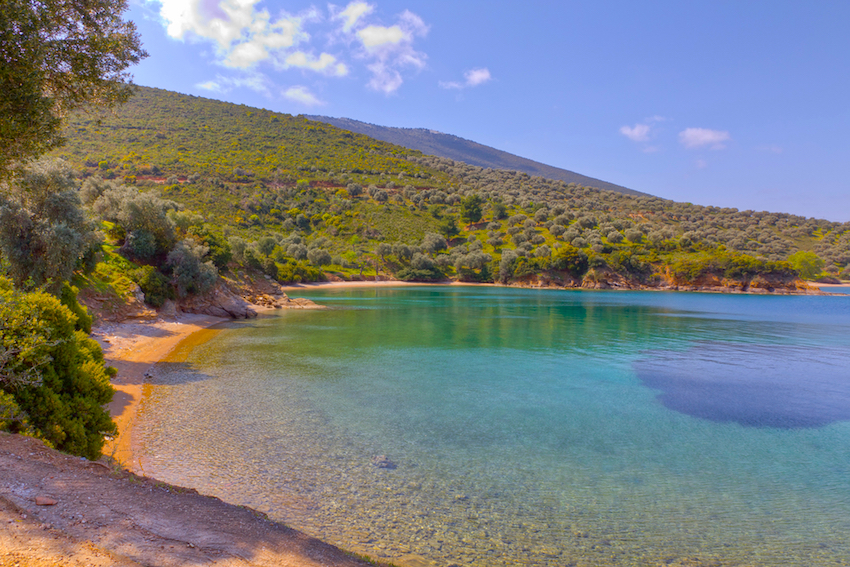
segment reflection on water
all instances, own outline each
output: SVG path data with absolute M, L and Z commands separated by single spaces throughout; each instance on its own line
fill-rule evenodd
M 142 402 L 141 439 L 146 449 L 145 469 L 156 476 L 265 511 L 273 517 L 349 549 L 408 565 L 844 565 L 850 563 L 850 431 L 847 374 L 850 310 L 845 298 L 716 296 L 692 294 L 564 292 L 469 288 L 407 288 L 313 292 L 310 297 L 335 308 L 316 312 L 293 312 L 230 326 L 174 363 L 158 364 L 151 395 Z M 397 465 L 395 469 L 376 466 L 382 454 Z

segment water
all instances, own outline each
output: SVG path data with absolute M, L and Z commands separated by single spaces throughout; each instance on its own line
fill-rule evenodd
M 584 565 L 774 565 L 779 566 L 850 565 L 850 301 L 844 297 L 786 297 L 637 292 L 538 291 L 497 288 L 424 287 L 309 291 L 308 297 L 332 307 L 324 311 L 285 311 L 271 317 L 226 325 L 213 338 L 156 366 L 154 385 L 142 405 L 140 432 L 148 474 L 265 511 L 272 517 L 343 547 L 403 565 L 541 566 Z

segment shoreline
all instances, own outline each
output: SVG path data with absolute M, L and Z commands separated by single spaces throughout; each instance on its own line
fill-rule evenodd
M 660 288 L 626 289 L 618 287 L 605 288 L 566 288 L 558 286 L 508 285 L 497 283 L 464 282 L 455 280 L 450 280 L 438 282 L 410 282 L 398 280 L 344 280 L 290 284 L 281 284 L 280 288 L 286 292 L 294 292 L 315 289 L 342 289 L 394 287 L 429 286 L 445 286 L 498 287 L 524 289 L 544 289 L 588 291 L 640 291 L 706 293 L 722 293 L 752 295 L 832 295 L 839 296 L 848 294 L 830 292 L 828 288 L 850 288 L 850 282 L 839 284 L 823 284 L 815 282 L 805 281 L 807 285 L 817 291 L 813 292 L 789 292 L 741 291 L 730 288 L 726 290 L 708 289 L 682 289 Z
M 144 395 L 147 382 L 146 375 L 154 364 L 163 360 L 170 354 L 186 339 L 227 319 L 206 315 L 182 314 L 174 320 L 157 319 L 146 321 L 128 321 L 94 326 L 91 335 L 102 347 L 106 364 L 116 368 L 119 372 L 111 382 L 116 391 L 112 401 L 108 406 L 111 415 L 118 428 L 118 434 L 104 445 L 103 454 L 112 458 L 122 467 L 134 471 L 142 471 L 139 453 L 136 449 L 133 435 L 140 401 Z

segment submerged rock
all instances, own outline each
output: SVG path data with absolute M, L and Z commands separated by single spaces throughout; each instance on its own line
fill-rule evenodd
M 377 455 L 372 457 L 371 461 L 374 466 L 378 468 L 389 469 L 396 469 L 398 466 L 385 455 Z

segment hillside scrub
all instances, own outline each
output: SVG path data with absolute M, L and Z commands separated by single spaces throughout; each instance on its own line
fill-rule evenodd
M 847 273 L 850 260 L 850 225 L 786 214 L 701 206 L 642 195 L 631 195 L 530 176 L 514 171 L 487 169 L 439 158 L 296 117 L 142 87 L 120 115 L 104 116 L 100 125 L 85 116 L 74 117 L 68 144 L 62 151 L 82 178 L 100 175 L 138 184 L 142 192 L 182 206 L 181 214 L 202 217 L 192 223 L 209 227 L 206 235 L 216 233 L 220 248 L 233 250 L 214 263 L 221 270 L 232 267 L 275 273 L 268 257 L 274 261 L 278 279 L 317 277 L 295 271 L 329 272 L 344 279 L 359 278 L 375 269 L 402 279 L 430 281 L 452 277 L 469 281 L 512 281 L 536 274 L 580 279 L 592 269 L 595 278 L 611 273 L 639 285 L 660 285 L 672 273 L 679 282 L 696 282 L 689 274 L 702 270 L 746 282 L 756 272 L 793 279 L 803 266 L 798 262 L 776 267 L 801 251 L 816 255 L 827 274 Z M 178 238 L 193 236 L 214 251 L 209 237 L 177 225 Z M 470 238 L 480 243 L 481 249 L 469 249 Z M 715 259 L 701 266 L 706 256 Z

